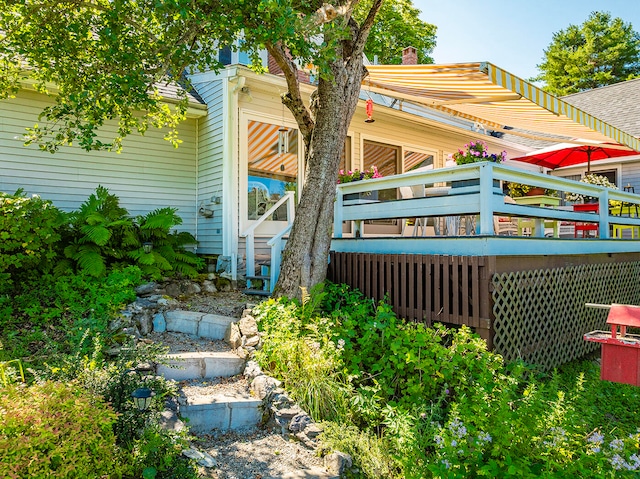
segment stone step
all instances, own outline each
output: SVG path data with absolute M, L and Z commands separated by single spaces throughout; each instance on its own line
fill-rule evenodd
M 210 396 L 199 396 L 195 397 L 181 396 L 179 400 L 179 413 L 182 419 L 188 419 L 189 430 L 195 433 L 207 433 L 214 429 L 221 431 L 227 431 L 231 430 L 238 431 L 254 429 L 260 423 L 262 416 L 261 406 L 263 401 L 245 394 L 234 394 L 227 393 Z
M 224 339 L 225 333 L 231 323 L 238 320 L 234 318 L 220 315 L 189 311 L 175 310 L 162 313 L 158 313 L 154 319 L 154 331 L 163 332 L 163 326 L 165 331 L 178 332 L 188 334 L 210 339 Z
M 207 379 L 219 377 L 231 377 L 240 374 L 244 371 L 245 361 L 233 352 L 186 352 L 167 355 L 167 365 L 158 364 L 156 373 L 163 376 L 168 379 L 172 379 L 179 381 L 194 379 Z

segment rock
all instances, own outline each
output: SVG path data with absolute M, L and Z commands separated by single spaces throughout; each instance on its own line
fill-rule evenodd
M 190 295 L 197 294 L 201 292 L 201 288 L 200 287 L 197 283 L 192 282 L 188 282 L 183 285 L 184 294 L 186 295 Z
M 163 314 L 161 313 L 156 313 L 153 319 L 153 330 L 156 332 L 165 332 L 166 330 L 166 320 Z
M 295 415 L 291 420 L 289 426 L 289 430 L 295 433 L 302 432 L 306 427 L 312 423 L 312 418 L 306 413 L 302 412 Z
M 151 282 L 139 286 L 135 289 L 136 295 L 141 296 L 143 296 L 148 295 L 153 293 L 157 287 L 157 283 Z
M 252 309 L 244 309 L 242 312 L 241 318 L 244 318 L 251 315 L 252 313 Z
M 215 286 L 212 281 L 205 280 L 202 285 L 202 291 L 206 293 L 213 293 L 217 292 L 217 288 Z
M 117 331 L 121 329 L 124 325 L 124 322 L 122 317 L 118 317 L 110 322 L 109 325 L 109 330 L 113 331 Z
M 242 359 L 247 359 L 249 356 L 249 351 L 241 347 L 235 350 L 235 353 Z
M 257 336 L 248 337 L 246 338 L 244 346 L 248 348 L 254 348 L 259 344 L 260 340 L 260 335 L 255 335 Z
M 160 426 L 167 430 L 180 432 L 186 427 L 185 426 L 184 422 L 179 419 L 177 413 L 174 411 L 169 410 L 165 410 L 161 412 L 160 417 L 158 421 Z
M 140 337 L 140 333 L 137 327 L 133 326 L 134 327 L 127 327 L 122 329 L 122 333 L 138 338 Z
M 218 277 L 220 278 L 216 278 L 215 282 L 216 288 L 220 291 L 226 292 L 231 291 L 232 287 L 231 286 L 231 282 L 223 277 Z
M 272 392 L 281 386 L 281 382 L 274 378 L 263 375 L 255 377 L 251 383 L 251 389 L 254 393 L 258 399 L 262 400 L 266 397 Z
M 303 431 L 306 436 L 312 439 L 316 438 L 316 437 L 324 430 L 315 423 L 311 423 Z
M 210 454 L 191 448 L 182 451 L 182 454 L 189 458 L 194 459 L 198 462 L 198 464 L 208 468 L 212 468 L 217 466 L 217 462 Z
M 163 297 L 162 297 L 156 301 L 159 306 L 168 306 L 170 303 L 171 302 L 167 299 Z
M 298 415 L 302 412 L 300 408 L 294 405 L 294 407 L 288 408 L 279 409 L 275 412 L 276 416 L 280 418 L 291 419 Z
M 340 452 L 336 451 L 324 457 L 324 466 L 329 472 L 333 474 L 342 476 L 344 474 L 345 470 L 351 467 L 353 462 L 351 456 L 345 453 Z
M 252 316 L 248 315 L 240 319 L 239 323 L 239 327 L 241 332 L 243 336 L 252 337 L 258 335 L 258 327 L 255 318 Z
M 175 298 L 182 296 L 189 296 L 200 293 L 201 289 L 199 285 L 191 281 L 181 281 L 179 282 L 172 282 L 168 283 L 165 287 L 165 293 L 170 296 Z
M 144 336 L 148 334 L 153 330 L 153 326 L 152 322 L 151 313 L 150 311 L 145 311 L 137 316 L 137 320 L 139 328 L 140 333 Z
M 155 308 L 157 307 L 157 303 L 156 301 L 152 301 L 147 298 L 141 298 L 139 296 L 133 304 L 134 309 L 138 311 L 148 309 Z
M 279 390 L 273 397 L 271 403 L 273 407 L 281 409 L 291 407 L 296 403 L 283 391 L 285 390 Z
M 240 347 L 242 343 L 242 338 L 240 330 L 237 323 L 231 323 L 227 329 L 225 333 L 225 341 L 232 347 L 230 348 L 236 349 Z
M 207 275 L 207 279 L 211 281 L 215 280 L 216 278 L 216 277 L 215 273 L 210 273 Z
M 256 361 L 248 361 L 246 364 L 244 372 L 244 376 L 246 376 L 249 380 L 253 380 L 254 378 L 263 374 L 263 373 L 259 365 Z
M 183 294 L 179 285 L 175 283 L 170 283 L 165 286 L 165 293 L 170 296 L 175 298 L 178 297 Z

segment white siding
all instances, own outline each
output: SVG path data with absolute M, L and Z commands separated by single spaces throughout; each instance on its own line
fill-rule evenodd
M 626 162 L 621 162 L 622 171 L 620 184 L 618 188 L 623 189 L 625 186 L 630 185 L 635 189 L 635 193 L 640 193 L 640 161 L 630 161 Z
M 205 204 L 213 209 L 214 213 L 212 218 L 199 217 L 198 224 L 198 252 L 204 254 L 223 254 L 223 238 L 222 234 L 223 222 L 223 215 L 229 214 L 228 207 L 223 201 L 219 204 L 212 203 L 212 197 L 223 198 L 223 162 L 225 157 L 224 144 L 224 107 L 223 80 L 217 79 L 212 81 L 196 84 L 198 92 L 208 106 L 208 115 L 200 120 L 199 130 L 198 175 L 198 204 Z
M 37 194 L 65 210 L 76 209 L 100 184 L 119 197 L 122 206 L 128 209 L 131 215 L 144 214 L 157 208 L 169 206 L 177 208 L 184 223 L 178 228 L 196 234 L 196 137 L 197 119 L 188 119 L 179 126 L 181 145 L 177 149 L 163 139 L 164 132 L 153 128 L 149 129 L 144 136 L 133 134 L 124 140 L 122 153 L 94 151 L 88 152 L 76 147 L 64 147 L 54 154 L 38 150 L 37 146 L 25 147 L 20 138 L 25 132 L 25 128 L 33 126 L 38 120 L 38 114 L 51 102 L 43 95 L 29 91 L 21 91 L 15 99 L 0 101 L 0 191 L 13 193 L 19 188 L 23 188 L 27 194 Z M 107 133 L 115 132 L 114 124 L 104 127 Z

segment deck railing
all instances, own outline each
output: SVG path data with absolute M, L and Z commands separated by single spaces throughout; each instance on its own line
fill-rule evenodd
M 288 191 L 274 204 L 248 228 L 238 236 L 246 238 L 246 265 L 247 277 L 252 277 L 255 273 L 255 231 L 262 223 L 272 216 L 274 212 L 286 203 L 287 213 L 287 223 L 286 227 L 269 240 L 268 244 L 271 249 L 271 254 L 269 272 L 270 281 L 268 290 L 272 292 L 279 275 L 279 268 L 281 260 L 282 246 L 284 241 L 284 237 L 291 229 L 295 216 L 295 196 L 293 191 Z
M 337 185 L 334 221 L 334 238 L 342 238 L 342 225 L 344 221 L 354 221 L 354 233 L 357 238 L 363 234 L 362 224 L 366 220 L 478 215 L 476 234 L 490 236 L 495 235 L 493 215 L 535 219 L 537 235 L 544 236 L 544 219 L 571 223 L 582 222 L 597 224 L 599 238 L 606 239 L 610 237 L 610 224 L 640 227 L 640 218 L 636 216 L 614 216 L 610 210 L 611 202 L 620 202 L 631 209 L 640 208 L 640 195 L 529 171 L 491 162 L 484 162 L 422 172 L 414 172 L 374 179 Z M 575 211 L 569 208 L 552 208 L 506 203 L 500 190 L 496 191 L 495 181 L 515 182 L 568 193 L 574 193 L 597 198 L 599 206 L 598 213 Z M 410 186 L 427 186 L 427 196 L 389 201 L 345 201 L 345 195 L 349 195 Z M 462 180 L 475 180 L 476 186 L 453 187 L 444 193 L 439 186 L 446 184 L 454 185 Z M 435 195 L 429 196 L 429 187 L 434 187 Z

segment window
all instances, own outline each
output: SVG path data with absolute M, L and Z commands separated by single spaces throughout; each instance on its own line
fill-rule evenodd
M 343 170 L 347 171 L 347 170 L 351 169 L 351 137 L 346 137 L 344 145 L 341 154 L 341 158 L 339 168 L 339 170 Z
M 380 174 L 385 177 L 397 174 L 399 171 L 398 158 L 399 160 L 399 148 L 395 146 L 368 141 L 364 141 L 363 149 L 364 169 L 367 170 L 376 165 Z
M 616 185 L 617 185 L 617 170 L 613 170 L 593 171 L 592 169 L 591 173 L 594 174 L 606 177 L 610 182 Z
M 248 132 L 248 153 L 247 157 L 248 167 L 248 220 L 254 220 L 260 217 L 284 195 L 285 191 L 295 191 L 297 186 L 298 158 L 298 131 L 294 129 L 256 121 L 249 121 Z M 283 221 L 287 219 L 286 205 L 282 205 L 272 216 L 272 220 Z
M 433 169 L 434 161 L 434 156 L 431 154 L 413 151 L 409 150 L 405 150 L 404 159 L 404 165 L 403 171 L 406 172 L 412 171 L 420 169 Z
M 394 175 L 399 173 L 400 165 L 400 148 L 392 145 L 384 144 L 365 140 L 363 144 L 363 166 L 366 171 L 375 165 L 378 169 L 379 173 L 384 177 Z M 387 220 L 366 220 L 367 224 L 375 225 L 367 231 L 382 233 L 400 233 L 400 228 L 399 223 L 393 219 Z M 390 201 L 398 199 L 398 191 L 395 187 L 390 189 L 378 190 L 377 201 Z
M 232 52 L 230 46 L 226 46 L 219 50 L 219 61 L 224 65 L 230 65 L 232 62 Z

